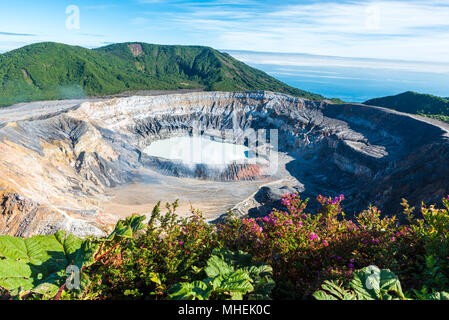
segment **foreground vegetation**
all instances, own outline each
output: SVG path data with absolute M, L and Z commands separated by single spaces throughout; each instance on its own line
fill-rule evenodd
M 270 76 L 235 59 L 229 55 L 208 47 L 194 46 L 179 46 L 157 45 L 142 43 L 129 43 L 115 44 L 91 50 L 85 48 L 55 43 L 38 43 L 5 53 L 0 55 L 0 107 L 20 102 L 80 98 L 87 96 L 99 96 L 110 95 L 133 90 L 156 90 L 201 89 L 212 91 L 231 91 L 264 90 L 279 92 L 315 100 L 323 100 L 323 96 L 307 92 L 290 86 Z
M 307 211 L 307 200 L 303 201 L 297 194 L 287 194 L 282 200 L 285 210 L 273 210 L 269 216 L 258 218 L 237 218 L 230 215 L 216 226 L 205 222 L 199 211 L 192 210 L 190 218 L 181 218 L 176 215 L 177 203 L 167 204 L 164 213 L 158 203 L 146 224 L 145 217 L 133 216 L 119 222 L 109 237 L 101 239 L 80 239 L 61 231 L 54 235 L 28 238 L 0 237 L 0 296 L 13 299 L 351 299 L 447 299 L 449 287 L 449 197 L 443 200 L 444 208 L 421 206 L 418 219 L 407 202 L 403 201 L 403 217 L 381 217 L 381 212 L 372 205 L 353 219 L 346 218 L 341 206 L 344 196 L 333 198 L 318 196 L 317 201 L 322 205 L 318 212 L 312 214 Z

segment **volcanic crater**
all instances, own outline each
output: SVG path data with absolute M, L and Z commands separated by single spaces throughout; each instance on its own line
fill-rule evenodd
M 278 93 L 256 91 L 252 92 L 207 92 L 85 100 L 36 102 L 0 109 L 0 233 L 21 236 L 52 233 L 63 228 L 79 236 L 104 235 L 117 220 L 133 213 L 148 214 L 158 201 L 173 201 L 180 198 L 180 214 L 188 214 L 190 206 L 200 209 L 208 220 L 216 220 L 229 209 L 240 215 L 264 215 L 279 204 L 281 194 L 299 191 L 302 198 L 345 193 L 344 209 L 347 214 L 353 214 L 372 204 L 391 214 L 398 214 L 400 199 L 405 197 L 413 204 L 437 202 L 449 189 L 449 127 L 442 123 L 377 107 L 355 104 L 334 104 L 329 101 L 311 101 Z M 208 160 L 194 158 L 178 153 L 180 146 L 199 138 L 208 148 Z M 215 163 L 211 155 L 219 143 L 228 159 Z M 163 152 L 171 144 L 175 146 L 172 156 Z M 200 152 L 201 148 L 192 150 L 191 156 Z

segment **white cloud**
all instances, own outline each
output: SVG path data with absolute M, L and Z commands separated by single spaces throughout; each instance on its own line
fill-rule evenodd
M 128 18 L 130 25 L 113 33 L 101 27 L 95 33 L 108 35 L 103 41 L 127 41 L 131 30 L 137 39 L 149 42 L 206 45 L 221 49 L 281 52 L 297 52 L 333 56 L 432 61 L 447 62 L 449 55 L 449 0 L 366 0 L 288 1 L 287 5 L 283 1 L 231 0 L 192 1 L 182 0 L 137 0 L 139 11 L 134 19 Z M 100 38 L 92 36 L 88 42 L 84 37 L 89 33 L 70 35 L 52 32 L 59 29 L 49 29 L 45 40 L 60 41 L 71 41 L 88 45 L 95 42 L 100 45 Z M 2 35 L 0 33 L 0 41 L 23 41 L 29 39 Z M 84 7 L 102 9 L 116 5 L 100 4 Z M 12 28 L 4 31 L 20 31 L 21 28 Z M 110 21 L 106 13 L 101 19 Z M 9 25 L 5 19 L 4 26 Z M 36 34 L 44 34 L 36 30 Z M 29 33 L 29 29 L 22 33 Z M 96 22 L 91 25 L 100 25 Z
M 325 56 L 305 54 L 288 54 L 264 52 L 259 52 L 224 50 L 237 59 L 250 64 L 257 64 L 276 65 L 298 67 L 305 66 L 328 67 L 347 67 L 381 69 L 388 69 L 392 70 L 425 72 L 440 73 L 449 73 L 449 62 L 445 63 L 395 60 L 359 58 L 352 58 L 329 56 Z M 291 72 L 291 69 L 285 68 L 278 68 L 279 71 L 287 73 Z M 333 77 L 332 72 L 326 77 Z M 320 69 L 319 73 L 324 73 Z
M 193 7 L 192 11 L 174 19 L 175 23 L 182 25 L 188 30 L 205 33 L 210 45 L 217 47 L 231 49 L 244 49 L 261 51 L 300 52 L 350 57 L 354 56 L 417 60 L 446 61 L 449 54 L 449 7 L 448 2 L 430 0 L 426 1 L 375 1 L 321 2 L 283 6 L 276 6 L 277 9 L 270 11 L 265 6 L 250 6 L 244 9 L 231 6 L 219 7 Z

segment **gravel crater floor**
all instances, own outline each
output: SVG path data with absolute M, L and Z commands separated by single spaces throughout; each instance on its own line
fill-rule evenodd
M 140 170 L 137 181 L 123 186 L 107 189 L 106 192 L 111 198 L 101 204 L 100 215 L 112 215 L 119 219 L 134 214 L 149 215 L 159 200 L 164 207 L 166 202 L 171 203 L 179 198 L 179 206 L 177 212 L 180 216 L 186 217 L 190 215 L 192 207 L 201 211 L 206 220 L 215 220 L 231 209 L 244 205 L 246 201 L 251 201 L 256 192 L 263 186 L 275 183 L 284 184 L 300 184 L 286 169 L 286 163 L 293 159 L 286 155 L 279 155 L 279 169 L 274 176 L 252 181 L 222 181 L 200 180 L 193 178 L 185 178 L 168 176 L 151 169 L 145 168 Z

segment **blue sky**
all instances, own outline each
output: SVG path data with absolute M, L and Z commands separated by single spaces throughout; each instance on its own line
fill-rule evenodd
M 334 56 L 448 62 L 449 52 L 449 0 L 369 1 L 347 0 L 343 1 L 317 0 L 292 1 L 268 0 L 215 0 L 211 1 L 197 0 L 190 1 L 176 0 L 106 0 L 102 1 L 52 0 L 31 1 L 19 0 L 10 1 L 0 0 L 0 51 L 4 52 L 31 43 L 45 41 L 54 41 L 91 47 L 96 47 L 115 42 L 141 41 L 149 43 L 203 45 L 225 50 L 240 50 L 293 53 L 303 53 Z M 76 5 L 80 11 L 79 29 L 67 29 L 66 21 L 69 16 L 65 11 L 69 5 Z

